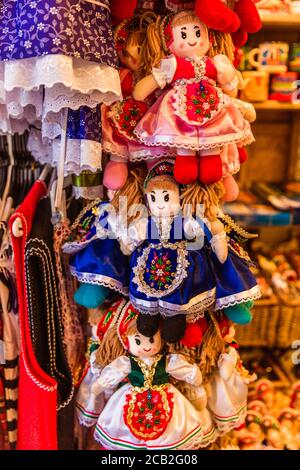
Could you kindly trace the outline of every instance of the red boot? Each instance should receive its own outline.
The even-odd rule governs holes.
[[[239,159],[240,163],[243,164],[246,160],[247,162],[248,156],[248,155],[247,151],[245,147],[238,147]]]
[[[196,155],[189,156],[185,156],[177,155],[175,162],[174,169],[174,177],[178,183],[186,185],[193,183],[197,180],[198,172],[198,163]]]
[[[241,30],[250,33],[255,33],[261,29],[262,23],[254,1],[250,0],[239,0],[235,2],[234,11],[240,20],[241,24]]]
[[[237,15],[228,7],[220,0],[196,0],[195,7],[195,11],[197,15],[201,20],[208,27],[222,32],[226,32],[230,33],[236,31],[240,25],[240,21]]]
[[[219,153],[216,155],[212,155],[200,156],[199,161],[199,174],[198,179],[204,184],[210,184],[215,183],[222,178],[222,161]]]

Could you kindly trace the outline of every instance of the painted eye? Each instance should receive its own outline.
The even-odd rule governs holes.
[[[199,28],[196,32],[196,36],[198,39],[201,35],[201,32]]]
[[[152,202],[155,202],[155,197],[152,193],[151,195],[151,198]]]
[[[169,201],[169,194],[166,194],[164,197],[164,201],[167,202]]]
[[[181,31],[181,35],[182,39],[186,39],[187,35],[184,31]]]
[[[137,339],[136,337],[135,341],[138,346],[142,343],[141,342],[140,339]]]
[[[149,340],[149,341],[152,345],[154,343],[154,339],[152,336]]]

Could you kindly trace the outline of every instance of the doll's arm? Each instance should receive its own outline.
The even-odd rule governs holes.
[[[170,354],[167,356],[166,367],[166,372],[176,379],[183,381],[196,387],[199,387],[202,383],[202,375],[200,370],[197,364],[191,364],[185,360],[184,356],[177,354]]]
[[[238,356],[236,350],[233,348],[229,347],[227,352],[220,355],[220,357],[218,361],[218,365],[220,373],[221,378],[226,381],[229,380],[233,373],[236,365],[237,364]]]
[[[133,91],[133,95],[134,99],[142,101],[152,93],[158,88],[164,88],[169,82],[170,84],[175,74],[177,62],[174,56],[169,56],[169,57],[162,59],[158,68],[153,68],[151,74],[145,77],[137,83]]]
[[[255,121],[256,119],[256,112],[254,107],[252,104],[238,99],[232,98],[232,102],[234,105],[241,113],[246,120],[251,123]]]
[[[99,378],[95,382],[92,386],[91,392],[96,395],[98,395],[105,391],[114,389],[125,377],[127,377],[131,370],[130,359],[126,356],[120,356],[104,368],[101,373]]]
[[[187,239],[192,239],[202,237],[204,236],[204,232],[201,226],[197,220],[192,217],[191,217],[184,219],[184,232]]]
[[[218,54],[212,59],[215,66],[217,70],[217,81],[221,87],[224,92],[228,95],[232,97],[236,97],[238,89],[239,80],[237,72],[226,55]]]
[[[213,251],[221,263],[225,262],[228,256],[228,247],[227,238],[223,223],[217,219],[217,220],[210,222],[210,228],[212,235],[210,242]]]
[[[143,217],[143,218],[138,219],[131,223],[128,228],[127,232],[122,233],[119,239],[121,250],[125,255],[130,255],[140,244],[144,242],[147,238],[148,218]]]

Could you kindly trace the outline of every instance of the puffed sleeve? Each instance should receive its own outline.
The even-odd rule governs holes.
[[[125,356],[120,356],[103,369],[101,374],[98,380],[98,384],[102,390],[109,389],[113,389],[129,374],[131,370],[130,359]]]
[[[197,387],[201,385],[202,381],[202,376],[201,372],[199,368],[196,364],[191,364],[187,362],[185,358],[181,355],[177,354],[170,354],[167,356],[166,367],[166,372],[176,379],[186,382]]]
[[[177,64],[175,56],[171,55],[166,58],[162,59],[158,68],[153,68],[152,70],[152,74],[153,76],[160,88],[164,88],[167,84],[171,83],[172,80],[174,76],[176,70]]]
[[[227,56],[222,54],[218,54],[212,59],[215,66],[217,70],[217,82],[221,85],[223,89],[233,90],[238,87],[239,81],[238,76],[236,71],[234,67],[231,63]]]

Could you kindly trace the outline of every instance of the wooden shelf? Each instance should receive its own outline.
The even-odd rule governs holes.
[[[268,101],[256,103],[253,103],[255,109],[260,110],[269,110],[271,111],[282,110],[294,112],[299,112],[300,110],[300,103],[295,104],[293,103],[288,103],[280,102],[273,100],[268,100]]]
[[[263,27],[268,28],[272,28],[276,29],[277,28],[296,29],[300,29],[300,14],[278,13],[279,14],[274,13],[272,14],[261,14],[261,18],[263,23]]]

